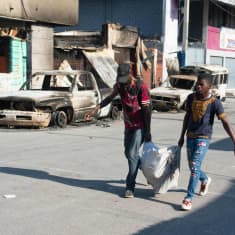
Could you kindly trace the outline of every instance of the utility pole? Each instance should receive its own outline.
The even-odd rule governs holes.
[[[184,0],[184,18],[183,31],[183,35],[182,50],[183,52],[187,52],[186,51],[188,47],[188,34],[189,18],[189,12],[190,4],[190,0]]]

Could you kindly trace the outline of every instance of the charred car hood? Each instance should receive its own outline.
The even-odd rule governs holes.
[[[65,95],[65,94],[65,92],[45,91],[38,91],[32,90],[34,91],[27,90],[24,90],[20,91],[16,91],[12,92],[4,93],[0,95],[0,99],[9,100],[32,100],[36,102],[43,101],[43,100],[60,99],[58,98],[64,99]],[[68,93],[66,93],[67,95],[71,95]]]
[[[151,95],[164,96],[173,96],[177,97],[186,96],[191,93],[192,93],[192,90],[181,89],[177,88],[167,87],[160,87],[152,89],[151,88],[150,93]]]

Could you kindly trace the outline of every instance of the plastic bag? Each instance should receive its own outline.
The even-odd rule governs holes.
[[[163,174],[164,168],[164,161],[167,156],[163,152],[163,151],[156,146],[153,142],[145,142],[143,147],[143,151],[141,161],[141,168],[144,169],[145,169],[146,174],[150,177],[159,177]],[[158,153],[160,152],[164,154],[162,154]]]
[[[151,184],[153,188],[155,193],[165,193],[170,189],[178,186],[178,182],[180,170],[180,148],[177,146],[173,146],[162,148],[157,147],[154,143],[150,142],[146,142],[148,143],[144,143],[142,155],[141,160],[141,168],[145,177],[150,185]]]

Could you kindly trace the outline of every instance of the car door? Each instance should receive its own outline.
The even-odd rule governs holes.
[[[225,100],[226,96],[227,83],[228,79],[227,78],[227,74],[224,74],[223,72],[219,72],[211,75],[212,81],[212,93],[213,93],[219,98],[223,101]]]
[[[91,73],[87,73],[86,72],[79,74],[75,85],[74,100],[74,107],[75,115],[76,119],[83,119],[86,113],[92,109],[98,104],[99,98],[99,92],[94,78]]]

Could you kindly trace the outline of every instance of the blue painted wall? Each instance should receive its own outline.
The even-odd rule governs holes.
[[[123,25],[128,25],[135,26],[139,28],[142,35],[149,37],[158,36],[160,37],[162,33],[162,8],[163,0],[150,0],[146,1],[136,0],[127,0],[123,1],[113,0],[79,0],[79,22],[78,26],[74,27],[61,27],[56,29],[56,31],[61,31],[74,29],[90,31],[96,30],[100,32],[102,24],[109,22],[115,23],[119,23]]]
[[[13,90],[20,88],[22,84],[26,81],[26,69],[27,55],[26,42],[18,39],[10,38],[9,55],[9,72],[13,73],[12,74],[11,84],[10,85]]]

